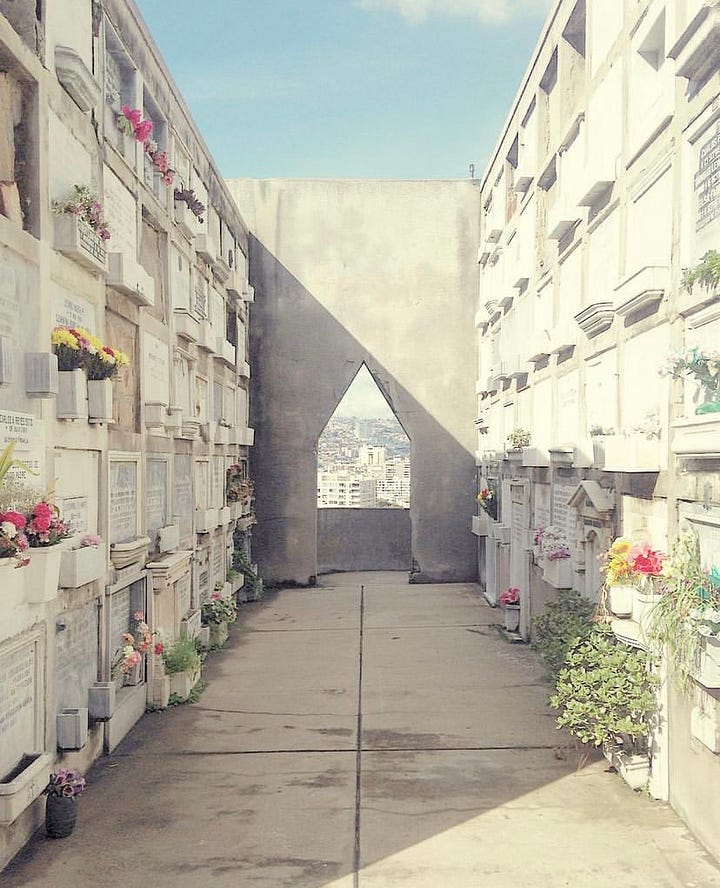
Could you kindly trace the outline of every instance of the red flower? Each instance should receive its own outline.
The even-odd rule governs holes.
[[[142,119],[142,113],[140,109],[132,109],[127,105],[123,105],[121,110],[123,115],[128,119],[134,128],[140,124]]]
[[[628,561],[632,569],[638,573],[648,575],[659,575],[662,571],[663,564],[666,558],[665,554],[657,550],[652,549],[646,542],[642,544],[634,546],[628,554]]]
[[[154,649],[154,653],[157,655],[161,655],[164,651],[164,645],[161,643],[156,643]]]
[[[0,515],[0,522],[10,522],[15,526],[17,530],[22,530],[26,525],[26,519],[24,515],[15,511],[11,510]]]
[[[30,526],[31,530],[40,533],[44,533],[48,531],[50,527],[52,519],[52,512],[51,508],[47,503],[41,502],[36,505],[32,513]]]

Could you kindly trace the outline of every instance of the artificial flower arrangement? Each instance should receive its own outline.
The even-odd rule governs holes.
[[[54,328],[51,334],[51,343],[58,358],[58,366],[61,371],[84,369],[89,379],[95,380],[115,377],[120,368],[129,364],[129,357],[119,349],[106,345],[98,338],[83,328],[60,325]]]
[[[524,448],[529,446],[531,442],[531,436],[530,432],[520,427],[518,427],[511,432],[507,437],[507,440],[510,445],[510,449],[514,451],[520,451]]]
[[[202,215],[206,210],[205,206],[197,197],[193,189],[185,188],[174,190],[174,200],[184,202],[188,208],[198,220],[202,225],[203,221]]]
[[[176,173],[169,166],[166,150],[160,151],[157,142],[150,138],[153,128],[153,124],[151,120],[143,118],[141,109],[133,109],[127,105],[123,105],[118,120],[118,128],[126,135],[131,136],[141,143],[145,152],[152,162],[156,172],[160,175],[164,184],[172,186]]]
[[[61,541],[71,536],[71,532],[66,522],[62,520],[59,508],[54,504],[44,500],[37,503],[26,516],[26,522],[24,530],[30,548],[44,548],[55,545]]]
[[[108,225],[103,216],[103,208],[96,195],[85,185],[75,185],[70,195],[64,200],[60,201],[56,200],[52,202],[52,211],[57,214],[70,214],[74,215],[91,227],[102,240],[107,242],[112,236]]]
[[[122,645],[116,653],[112,671],[113,676],[130,673],[134,668],[142,662],[143,655],[152,649],[155,654],[159,656],[163,653],[164,647],[162,643],[153,641],[158,632],[150,629],[145,620],[145,615],[143,611],[136,611],[133,616],[135,624],[133,631],[122,634]]]
[[[227,504],[240,502],[247,505],[252,499],[254,489],[254,485],[253,481],[245,477],[243,468],[238,464],[234,464],[227,468],[226,476]]]
[[[102,544],[102,538],[96,534],[89,533],[80,538],[80,548],[99,548]]]
[[[542,529],[540,536],[540,544],[542,551],[543,557],[551,561],[569,558],[571,554],[567,539],[562,531],[557,526],[549,525]]]
[[[620,536],[612,542],[607,552],[601,557],[602,563],[601,569],[605,575],[605,582],[607,586],[616,585],[637,585],[644,577],[661,575],[663,571],[663,566],[667,556],[662,552],[651,547],[648,543],[634,544],[626,538]]]
[[[29,558],[26,554],[29,547],[29,541],[24,531],[27,522],[24,515],[14,510],[9,510],[0,514],[0,558],[14,558],[16,561],[15,568],[25,567],[29,562]]]
[[[201,610],[202,623],[206,625],[211,623],[218,624],[225,622],[232,623],[237,619],[237,606],[233,598],[224,598],[218,591],[214,591],[209,600],[203,603]]]
[[[62,769],[50,774],[49,781],[43,792],[47,795],[76,799],[83,793],[86,787],[86,781],[78,771],[69,769]]]
[[[477,496],[477,500],[481,507],[489,516],[495,520],[497,519],[497,499],[495,491],[492,486],[481,488]]]
[[[520,593],[518,587],[509,587],[507,590],[503,591],[499,597],[499,601],[503,606],[514,605],[520,605]]]
[[[703,388],[705,402],[699,405],[695,410],[696,414],[714,412],[718,408],[720,400],[720,352],[716,350],[703,350],[695,346],[669,353],[659,370],[659,374],[664,377],[669,376],[675,379],[680,379],[685,375],[689,375],[697,380]]]

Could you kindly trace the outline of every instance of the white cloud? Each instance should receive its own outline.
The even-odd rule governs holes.
[[[356,5],[361,8],[371,10],[388,10],[396,12],[413,22],[421,22],[430,16],[445,15],[474,18],[484,23],[499,24],[507,22],[514,18],[529,14],[546,14],[553,0],[356,0]]]

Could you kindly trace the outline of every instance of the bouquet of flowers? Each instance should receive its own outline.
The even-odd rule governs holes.
[[[118,349],[104,345],[98,339],[93,345],[92,350],[88,351],[85,366],[89,380],[100,380],[116,376],[120,368],[129,364],[129,357],[123,352]]]
[[[233,623],[237,618],[237,606],[233,598],[224,598],[219,592],[215,591],[207,602],[203,603],[201,610],[202,623],[205,625],[212,623],[219,624],[224,622]]]
[[[503,606],[512,605],[519,605],[520,601],[520,593],[518,587],[510,587],[500,594],[499,601]]]
[[[133,136],[139,142],[144,144],[148,140],[153,128],[153,122],[142,118],[142,110],[138,108],[132,109],[127,105],[123,105],[117,121],[118,127],[125,135]]]
[[[686,375],[694,376],[703,388],[706,402],[716,401],[720,396],[720,352],[716,350],[702,350],[696,346],[669,353],[658,372],[662,376],[670,376],[674,379],[679,379]]]
[[[77,799],[84,791],[86,787],[86,781],[77,770],[61,769],[56,772],[51,773],[49,781],[43,792],[47,795],[59,796],[67,798]]]
[[[648,543],[634,544],[626,538],[621,537],[614,540],[607,551],[602,557],[602,565],[601,570],[605,573],[605,585],[634,585],[644,576],[657,576],[662,573],[666,555],[660,551],[652,548]]]
[[[40,548],[52,546],[72,535],[67,524],[62,520],[60,511],[57,506],[44,500],[37,503],[26,517],[26,522],[24,530],[30,548]]]
[[[27,522],[25,516],[19,512],[12,510],[0,514],[0,558],[16,558],[15,568],[25,567],[29,562],[29,558],[25,555],[30,544],[24,531]]]
[[[134,631],[122,634],[122,646],[116,653],[112,671],[114,676],[120,673],[127,674],[131,672],[133,668],[142,662],[143,655],[152,649],[157,656],[161,655],[165,649],[162,643],[153,641],[158,632],[151,630],[145,620],[145,615],[143,611],[138,611],[134,613],[135,626]]]
[[[102,240],[106,241],[110,239],[111,235],[109,227],[103,216],[103,208],[97,197],[88,186],[75,185],[71,194],[63,201],[53,201],[52,208],[56,214],[74,214],[93,229]]]
[[[563,532],[557,526],[549,525],[543,529],[541,537],[541,546],[543,557],[551,561],[562,559],[569,558],[571,554],[567,540]]]
[[[488,486],[481,489],[478,494],[477,497],[478,502],[483,510],[493,519],[497,519],[497,501],[495,492],[492,487]]]
[[[129,363],[129,357],[120,350],[104,344],[101,340],[84,329],[59,325],[52,330],[51,342],[58,359],[59,370],[63,371],[83,368],[90,380],[110,378],[116,375],[119,369]]]

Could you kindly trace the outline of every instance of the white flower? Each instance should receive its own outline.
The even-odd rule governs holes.
[[[7,521],[5,521],[0,524],[0,529],[5,536],[10,539],[14,539],[17,533],[17,529],[14,523]]]

